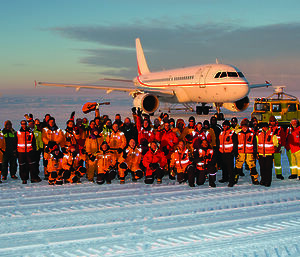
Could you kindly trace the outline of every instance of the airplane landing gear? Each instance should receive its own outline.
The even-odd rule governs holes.
[[[201,114],[207,115],[209,114],[209,110],[212,109],[212,106],[206,106],[206,103],[202,103],[202,106],[196,106],[196,114],[199,115],[203,115]]]
[[[218,119],[216,120],[224,120],[224,114],[222,113],[220,107],[221,109],[222,103],[215,103],[216,108],[217,112],[217,114],[216,112],[214,116]]]

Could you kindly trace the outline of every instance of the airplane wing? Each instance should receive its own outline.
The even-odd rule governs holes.
[[[273,85],[269,82],[267,81],[263,84],[250,84],[249,87],[250,89],[262,87],[268,87]]]
[[[40,86],[59,87],[64,87],[75,88],[77,92],[81,89],[91,89],[106,90],[107,95],[113,91],[126,92],[133,96],[137,94],[146,93],[150,93],[154,94],[159,97],[172,97],[175,95],[173,91],[174,90],[163,90],[165,89],[159,90],[148,88],[143,88],[131,87],[133,88],[127,87],[121,87],[100,85],[84,84],[72,84],[58,83],[40,82],[36,82],[35,80],[35,86],[40,85]]]

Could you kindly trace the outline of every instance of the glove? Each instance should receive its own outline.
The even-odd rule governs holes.
[[[139,107],[137,110],[137,115],[140,116],[142,115],[142,111]]]
[[[96,157],[97,156],[95,156],[91,154],[90,153],[89,158],[93,163],[95,161]]]
[[[71,137],[67,137],[66,140],[67,142],[71,142]]]
[[[73,111],[70,116],[70,119],[73,120],[74,120],[75,112],[76,111]]]
[[[164,115],[164,113],[161,113],[159,117],[161,118],[159,119],[163,119]]]
[[[56,171],[55,172],[51,172],[51,177],[53,178],[57,178],[58,175]]]
[[[132,110],[132,114],[134,114],[135,116],[136,112],[136,107],[134,107],[130,110]]]
[[[152,165],[154,170],[158,169],[159,168],[159,164],[157,163],[153,163],[153,165]]]
[[[187,155],[186,153],[184,154],[183,155],[182,159],[186,159]]]
[[[164,146],[163,148],[162,146],[162,150],[166,156],[167,154],[168,156],[169,151],[167,147],[168,146]]]
[[[119,154],[122,153],[123,149],[122,148],[118,148],[117,151]]]

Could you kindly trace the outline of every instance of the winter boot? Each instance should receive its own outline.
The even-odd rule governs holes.
[[[209,177],[209,186],[212,187],[216,187],[215,180],[216,182],[216,175],[215,174],[213,175],[210,174]]]
[[[297,179],[297,175],[295,174],[293,174],[289,176],[288,179]]]
[[[157,184],[161,184],[162,183],[162,179],[158,178],[157,180]]]
[[[282,174],[277,174],[276,177],[277,179],[284,180],[284,176],[283,178]]]

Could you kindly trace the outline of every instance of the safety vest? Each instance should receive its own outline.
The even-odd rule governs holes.
[[[272,131],[270,130],[266,131],[268,132],[260,131],[257,137],[258,139],[258,143],[257,141],[258,147],[258,152],[259,154],[264,156],[273,154],[275,151],[275,149],[273,141],[273,137],[274,135]]]
[[[289,127],[287,130],[287,136],[286,140],[287,140],[286,144],[286,148],[287,150],[291,150],[292,153],[298,152],[300,149],[300,127],[298,126],[299,127],[293,128]]]
[[[223,130],[219,136],[220,145],[219,150],[222,153],[229,153],[233,152],[233,142],[232,137],[235,132],[234,131],[229,129],[229,130],[224,131]]]
[[[33,150],[32,142],[33,140],[34,134],[31,132],[27,130],[25,131],[18,131],[17,133],[17,137],[18,141],[17,148],[18,152],[23,152],[21,153],[28,152],[29,152]]]
[[[108,134],[106,141],[107,141],[109,145],[111,150],[115,150],[119,148],[123,148],[122,149],[126,146],[127,140],[126,142],[126,138],[123,132],[119,131],[115,132],[113,130],[109,136]]]
[[[245,133],[242,131],[241,130],[238,134],[238,153],[253,153],[254,149],[253,148],[253,141],[255,136],[253,132],[248,131]]]
[[[204,170],[207,164],[208,164],[212,161],[213,153],[213,149],[207,149],[205,152],[205,150],[200,148],[198,151],[199,155],[199,160],[200,160],[197,164],[197,169],[200,170]]]
[[[139,170],[140,168],[140,164],[142,157],[142,151],[140,148],[136,147],[134,149],[130,147],[127,147],[125,151],[125,155],[122,156],[119,162],[125,162],[130,170],[133,171]]]

